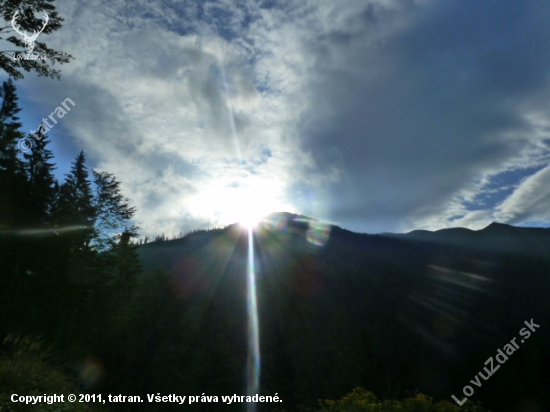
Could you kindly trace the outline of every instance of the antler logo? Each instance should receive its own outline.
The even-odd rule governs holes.
[[[31,54],[33,50],[35,45],[35,41],[45,28],[49,20],[48,14],[44,13],[45,19],[44,24],[41,30],[39,31],[34,30],[32,35],[28,35],[26,30],[22,33],[20,26],[16,25],[16,20],[19,13],[20,12],[16,11],[13,17],[11,22],[12,26],[17,33],[21,35],[22,38],[26,45],[27,54]]]

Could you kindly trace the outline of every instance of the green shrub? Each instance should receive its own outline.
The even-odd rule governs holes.
[[[332,400],[319,400],[320,409],[317,412],[418,412],[486,412],[481,406],[473,404],[469,401],[461,407],[454,405],[448,401],[441,401],[434,404],[432,398],[422,394],[418,394],[414,397],[405,399],[403,401],[391,400],[380,400],[371,392],[363,388],[356,388],[341,399],[336,401]]]
[[[39,412],[77,412],[106,410],[106,405],[96,405],[88,403],[71,403],[67,401],[67,395],[74,394],[78,396],[80,392],[76,383],[67,376],[57,360],[51,347],[47,346],[42,340],[10,335],[4,340],[4,345],[10,348],[5,352],[0,354],[0,412],[28,411]],[[28,396],[53,395],[65,395],[63,403],[48,404],[44,402],[33,405],[10,401],[12,394]]]

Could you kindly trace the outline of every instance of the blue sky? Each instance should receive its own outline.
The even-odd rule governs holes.
[[[146,234],[171,233],[228,224],[245,216],[283,210],[309,215],[360,232],[392,232],[460,226],[479,229],[494,221],[519,225],[550,226],[550,3],[544,0],[517,1],[427,0],[259,1],[94,0],[90,1],[59,0],[54,3],[65,20],[62,30],[39,39],[76,57],[64,67],[61,82],[29,75],[17,82],[26,132],[32,130],[68,96],[77,104],[49,133],[61,177],[82,148],[91,167],[114,173],[123,184],[123,191],[137,209],[136,221]]]

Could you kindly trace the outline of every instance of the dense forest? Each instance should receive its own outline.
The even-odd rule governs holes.
[[[0,322],[0,333],[4,342],[4,362],[11,357],[36,356],[36,363],[13,363],[14,371],[3,364],[0,385],[3,396],[19,387],[22,392],[32,392],[50,389],[55,392],[56,380],[43,375],[50,355],[63,364],[63,372],[89,368],[87,356],[98,350],[108,352],[106,341],[112,346],[118,323],[123,322],[125,303],[135,291],[135,283],[141,269],[132,241],[137,235],[136,229],[130,222],[134,212],[120,192],[120,184],[112,174],[93,170],[89,172],[82,152],[75,158],[71,171],[63,182],[58,182],[53,175],[55,168],[52,152],[48,149],[49,139],[34,139],[31,150],[23,154],[18,149],[18,142],[26,136],[20,131],[18,99],[12,80],[3,83],[0,93],[2,100],[0,116],[0,308],[2,315]],[[78,361],[81,365],[67,363]]]
[[[403,399],[418,390],[437,399],[462,399],[465,385],[475,387],[474,401],[480,401],[493,411],[543,410],[548,403],[549,331],[543,326],[550,322],[550,303],[547,298],[550,289],[549,270],[550,230],[521,228],[495,223],[480,231],[457,229],[396,235],[376,235],[358,234],[302,216],[280,213],[271,215],[255,231],[255,242],[263,388],[269,392],[277,392],[292,404],[313,405],[315,399],[339,399],[353,387],[359,386],[372,391],[383,399]],[[229,353],[238,354],[244,343],[246,309],[245,304],[246,237],[238,224],[222,229],[196,233],[182,239],[147,244],[138,249],[145,269],[150,271],[159,266],[168,271],[172,292],[184,299],[189,312],[203,330],[213,325],[214,342],[223,341]],[[495,357],[532,320],[539,326],[503,364],[491,367],[488,360]],[[206,353],[197,356],[203,366],[233,368],[221,348],[207,340]],[[328,403],[339,410],[356,410],[346,403]]]

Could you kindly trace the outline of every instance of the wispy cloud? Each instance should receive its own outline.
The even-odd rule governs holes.
[[[58,9],[66,19],[64,27],[47,41],[77,58],[63,69],[63,80],[58,83],[30,77],[22,84],[33,105],[46,108],[68,96],[79,105],[63,125],[75,147],[83,147],[97,168],[109,170],[124,183],[124,191],[138,209],[137,220],[147,233],[170,232],[226,224],[237,218],[244,204],[255,204],[258,209],[286,209],[337,222],[358,231],[382,231],[453,226],[459,224],[475,227],[495,219],[518,224],[548,219],[550,177],[544,168],[549,159],[548,44],[547,5],[540,2],[403,1],[285,2],[229,1],[95,1],[83,3],[58,1]]]

